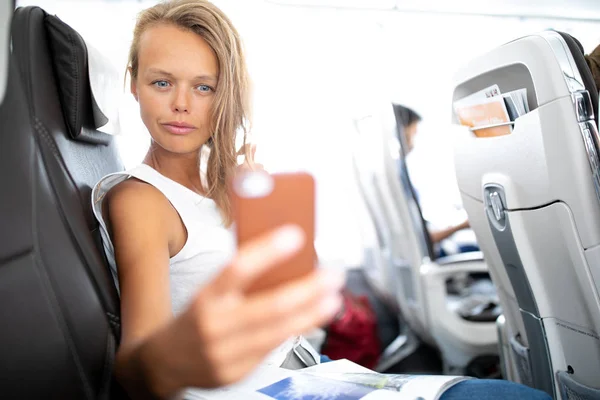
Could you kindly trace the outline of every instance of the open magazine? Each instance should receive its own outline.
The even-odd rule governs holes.
[[[214,390],[201,390],[193,389],[186,392],[185,400],[338,400],[437,400],[448,389],[457,383],[469,379],[468,377],[419,375],[390,375],[377,373],[347,360],[339,360],[313,366],[305,369],[292,371],[272,366],[261,366],[248,378],[241,383]]]
[[[511,134],[513,122],[519,117],[529,112],[527,97],[527,90],[523,88],[503,94],[501,93],[497,84],[495,84],[455,102],[454,107],[455,112],[461,125],[469,126],[477,137],[491,137]]]

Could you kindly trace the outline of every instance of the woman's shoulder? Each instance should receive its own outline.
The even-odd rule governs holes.
[[[181,229],[181,219],[176,204],[181,203],[177,196],[169,196],[170,190],[162,178],[148,166],[142,165],[132,169],[108,175],[98,182],[92,192],[92,198],[94,214],[114,241],[114,233],[119,233],[130,239],[142,235],[148,239],[152,238],[157,242],[166,240],[170,243],[176,245],[185,240],[185,230]]]
[[[128,208],[134,208],[138,206],[143,208],[147,205],[152,206],[161,206],[168,202],[166,196],[151,182],[144,178],[145,174],[147,175],[146,166],[142,164],[126,171],[122,171],[109,174],[100,179],[92,190],[92,201],[95,206],[100,205],[104,209],[110,204],[121,204]]]
[[[114,217],[114,211],[137,214],[151,218],[154,216],[159,216],[161,210],[168,210],[170,207],[170,203],[164,194],[157,188],[151,184],[131,176],[130,178],[116,184],[106,193],[105,201],[110,210],[114,210],[109,213]]]
[[[177,213],[169,201],[161,191],[148,183],[132,177],[117,184],[107,193],[105,201],[105,214],[111,228],[115,247],[127,248],[129,252],[138,245],[146,249],[158,249],[169,246],[169,253],[175,253],[170,247],[179,249],[185,241],[185,235],[181,228],[181,224]],[[139,244],[132,243],[132,238],[138,238],[133,241]]]

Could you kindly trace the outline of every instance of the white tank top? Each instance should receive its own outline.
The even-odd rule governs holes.
[[[182,249],[170,259],[170,283],[172,307],[175,316],[183,311],[191,298],[219,272],[232,257],[235,251],[235,237],[232,231],[224,226],[222,218],[215,202],[194,192],[186,187],[164,176],[148,165],[142,164],[130,170],[111,174],[101,179],[92,190],[92,204],[94,215],[99,222],[103,246],[117,289],[119,289],[117,269],[113,244],[108,233],[107,226],[102,214],[102,201],[110,189],[129,178],[134,177],[155,187],[168,199],[178,213],[187,230],[187,240]],[[289,352],[300,345],[310,352],[318,364],[319,356],[306,340],[301,337],[289,339],[268,357],[265,363],[275,365],[281,365]]]
[[[174,256],[170,258],[170,279],[173,313],[176,315],[181,312],[194,294],[216,275],[232,256],[235,250],[235,242],[233,233],[223,226],[222,218],[214,201],[198,194],[161,174],[148,165],[143,164],[128,171],[108,175],[99,181],[92,191],[93,211],[100,224],[102,242],[113,276],[118,288],[118,278],[113,246],[102,213],[102,201],[106,193],[117,184],[129,178],[134,177],[155,187],[168,199],[178,213],[187,231],[187,240],[182,249]]]

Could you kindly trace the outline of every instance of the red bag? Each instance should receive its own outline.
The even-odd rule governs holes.
[[[345,358],[365,367],[372,369],[377,365],[382,350],[377,330],[377,322],[375,314],[366,296],[356,296],[346,290],[343,294],[343,309],[328,327],[326,338],[320,352],[333,360]]]

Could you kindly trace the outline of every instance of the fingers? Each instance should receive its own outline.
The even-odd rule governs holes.
[[[305,239],[302,230],[294,226],[284,226],[241,247],[229,266],[200,292],[184,316],[190,323],[199,346],[190,346],[203,350],[199,356],[203,363],[213,366],[215,371],[220,371],[214,379],[218,382],[232,382],[246,375],[276,347],[290,337],[323,325],[332,318],[342,305],[339,292],[344,280],[341,274],[327,270],[318,270],[306,276],[271,289],[249,295],[245,293],[251,283],[270,269],[293,256],[302,246]]]
[[[240,316],[238,322],[241,329],[250,329],[268,324],[274,324],[291,314],[298,314],[312,306],[316,312],[322,313],[326,317],[337,311],[337,298],[344,283],[344,276],[336,271],[324,270],[319,270],[305,277],[270,290],[266,290],[246,299],[244,306],[244,311]]]
[[[222,294],[233,292],[242,292],[259,276],[275,266],[287,260],[299,251],[304,243],[305,238],[301,229],[295,226],[288,225],[266,234],[242,246],[233,260],[206,289],[212,293]]]
[[[222,296],[218,299],[211,300],[212,304],[219,302],[219,306],[215,307],[205,308],[200,312],[204,314],[204,318],[217,321],[209,329],[214,336],[224,337],[237,335],[267,324],[276,324],[288,315],[302,313],[310,308],[323,314],[327,318],[330,314],[335,313],[337,303],[336,299],[344,282],[343,275],[336,272],[324,270],[326,271],[317,271],[305,277],[269,290],[257,293],[249,297],[239,296]],[[234,318],[223,318],[227,313],[236,314]]]
[[[217,380],[223,385],[233,384],[239,381],[251,373],[263,360],[265,356],[261,356],[243,353],[242,354],[238,353],[236,357],[231,360],[228,366],[218,371]]]
[[[253,365],[259,363],[274,349],[289,338],[308,331],[318,326],[322,326],[330,320],[340,308],[342,303],[341,296],[336,295],[315,299],[294,312],[280,315],[262,324],[256,323],[250,327],[222,337],[210,348],[210,359],[217,360],[229,365],[233,368],[247,368],[240,364],[241,359],[248,361]],[[221,318],[233,317],[232,314]],[[243,315],[238,312],[238,316]],[[268,309],[263,311],[267,313]]]
[[[209,359],[237,363],[242,356],[252,358],[261,358],[290,336],[297,335],[323,325],[335,315],[341,306],[341,298],[339,291],[344,282],[343,275],[336,271],[326,270],[319,270],[305,277],[273,289],[255,294],[249,297],[241,295],[216,295],[210,298],[204,297],[202,303],[196,303],[192,313],[199,321],[199,333],[210,352]]]
[[[239,335],[245,343],[247,347],[247,357],[264,357],[281,343],[291,337],[307,332],[316,327],[326,324],[335,314],[341,306],[342,301],[340,295],[333,297],[328,297],[322,301],[318,301],[308,306],[305,310],[283,316],[276,321],[260,326],[256,326],[255,329],[248,330],[245,335]],[[248,343],[253,344],[248,347]],[[232,344],[230,348],[235,348]]]

